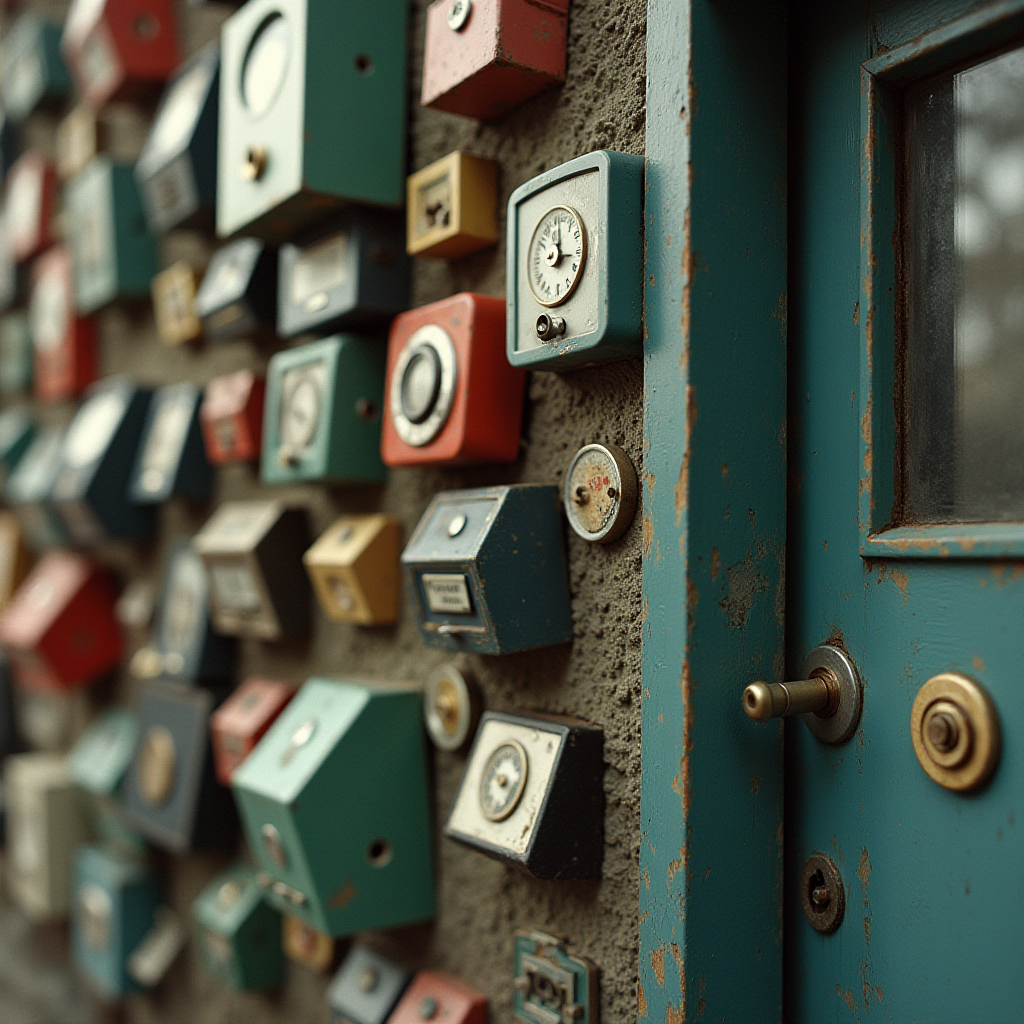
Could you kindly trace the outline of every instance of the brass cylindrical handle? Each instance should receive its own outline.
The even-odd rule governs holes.
[[[830,672],[824,670],[810,679],[780,683],[753,682],[744,689],[742,700],[743,708],[748,717],[758,721],[765,721],[776,718],[812,713],[824,718],[834,715],[839,705],[839,683]]]

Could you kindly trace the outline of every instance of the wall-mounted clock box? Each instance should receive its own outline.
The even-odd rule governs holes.
[[[242,230],[267,238],[291,237],[304,225],[349,202],[398,207],[402,203],[405,166],[406,29],[408,5],[402,0],[379,0],[372,4],[341,4],[327,0],[251,0],[222,25],[217,215],[217,234],[227,236]],[[331,103],[317,102],[323,95],[331,95]]]
[[[104,378],[91,388],[70,425],[63,443],[59,470],[51,492],[52,501],[73,539],[80,545],[91,545],[110,540],[142,540],[152,535],[155,525],[154,508],[136,504],[129,499],[128,483],[153,392],[138,387],[126,377]]]
[[[332,620],[365,625],[385,625],[397,622],[401,584],[400,560],[402,526],[398,518],[381,515],[341,516],[302,557],[322,609]]]
[[[63,182],[71,179],[86,167],[95,157],[111,148],[112,136],[111,125],[96,110],[84,103],[79,103],[58,124],[55,134],[56,166],[58,176]]]
[[[65,185],[65,210],[68,238],[73,253],[76,306],[81,313],[93,312],[114,301],[138,299],[149,296],[151,279],[157,271],[155,239],[148,232],[140,198],[131,166],[114,163],[105,156],[99,156]]]
[[[354,945],[327,989],[326,999],[334,1024],[386,1024],[396,1004],[410,982],[411,973],[365,945]]]
[[[31,559],[20,522],[14,513],[5,510],[0,512],[0,613],[7,606],[20,585],[29,572]]]
[[[60,458],[65,432],[62,427],[44,427],[37,431],[23,457],[6,479],[3,486],[3,497],[8,506],[14,511],[22,525],[28,546],[36,552],[63,545],[67,539],[67,533],[62,520],[51,502],[52,488],[60,469]]]
[[[114,100],[131,102],[148,100],[172,74],[179,62],[175,6],[172,0],[74,0],[64,25],[61,48],[79,92],[90,105],[97,109]]]
[[[202,393],[198,387],[188,382],[180,382],[159,387],[153,394],[138,449],[129,487],[132,500],[140,504],[155,504],[174,496],[200,501],[209,499],[213,482],[212,468],[206,457],[199,417]]]
[[[377,483],[387,478],[380,454],[380,425],[383,400],[385,352],[379,342],[351,335],[340,335],[279,352],[272,357],[268,366],[260,479],[268,485],[323,480],[350,483]]]
[[[279,269],[278,333],[288,338],[304,332],[384,327],[397,313],[408,307],[411,267],[403,243],[403,219],[401,213],[357,207],[344,213],[326,228],[318,228],[315,233],[295,243],[285,243],[280,250]]]
[[[4,84],[4,105],[7,115],[19,123],[38,108],[59,106],[71,92],[71,79],[60,52],[61,28],[46,21],[35,13],[26,11],[10,27],[0,46],[0,76]]]
[[[219,45],[214,41],[179,67],[169,83],[155,115],[152,128],[135,170],[151,231],[158,235],[179,227],[212,225],[216,195],[216,173],[219,84]]]
[[[35,424],[25,407],[10,407],[0,413],[0,474],[5,478],[14,470],[31,445],[36,433]]]
[[[402,555],[403,572],[424,642],[431,647],[480,653],[501,654],[568,642],[572,639],[572,619],[557,488],[551,485],[525,484],[438,493],[427,508]]]
[[[214,632],[210,610],[209,585],[202,560],[189,541],[181,541],[172,548],[166,566],[153,635],[153,647],[160,674],[167,679],[211,685],[224,684],[234,668],[236,649],[234,639]]]
[[[598,727],[564,716],[520,715],[489,711],[483,714],[455,803],[444,831],[447,837],[521,868],[536,877],[547,879],[591,878],[600,876],[603,848],[603,733]]]
[[[512,365],[553,370],[571,369],[640,355],[642,350],[644,159],[640,156],[598,150],[543,173],[515,190],[509,199],[507,222],[507,354]]]
[[[50,552],[37,563],[0,616],[0,642],[7,648],[16,679],[21,686],[40,690],[59,691],[85,686],[97,680],[118,666],[122,655],[122,634],[113,612],[115,597],[113,582],[105,570],[80,556],[64,552]]]
[[[139,742],[125,787],[128,821],[153,844],[174,854],[207,849],[229,849],[237,838],[237,818],[230,792],[215,779],[210,739],[210,717],[217,701],[211,690],[163,681],[141,683],[138,702]]]
[[[407,251],[412,255],[445,259],[454,259],[496,244],[500,237],[497,213],[498,193],[498,162],[456,151],[416,172],[407,179]]]
[[[154,276],[151,282],[154,316],[159,337],[167,345],[174,346],[195,340],[201,336],[202,326],[195,309],[195,299],[198,286],[196,270],[186,261],[178,261]]]
[[[200,413],[207,457],[212,464],[219,465],[256,460],[260,456],[266,379],[249,370],[240,370],[214,379],[207,385]]]
[[[32,269],[33,281],[30,294],[29,317],[34,353],[34,376],[36,396],[45,401],[65,399],[82,393],[96,379],[97,361],[97,332],[94,318],[76,313],[73,268],[71,250],[60,242],[51,247],[36,260]]]
[[[435,1020],[444,1024],[489,1024],[488,997],[460,979],[452,976],[431,971],[421,971],[416,974],[388,1020],[388,1024],[421,1024],[425,1021]]]
[[[206,337],[212,340],[221,340],[245,335],[260,338],[272,334],[276,320],[278,251],[256,238],[240,238],[224,246],[213,255],[196,296],[195,307]]]
[[[307,681],[254,750],[232,775],[232,786],[252,852],[272,905],[335,937],[429,920],[434,912],[431,818],[419,693],[413,689],[315,678]],[[324,821],[345,821],[344,829],[324,829]]]
[[[482,120],[498,117],[545,89],[565,81],[569,0],[437,0],[427,9],[423,80],[421,99],[422,105]]]
[[[588,959],[569,950],[562,939],[539,931],[517,933],[514,942],[513,1011],[515,1020],[521,1024],[546,1024],[550,1021],[575,1021],[579,1024],[597,1024],[600,1012],[599,982],[600,974],[598,967]]]
[[[88,840],[88,827],[80,792],[70,778],[65,756],[46,753],[28,753],[9,756],[4,765],[3,789],[6,821],[6,855],[4,861],[6,888],[23,912],[33,921],[52,920],[66,917],[71,909],[72,894],[73,858],[76,847]]]
[[[98,846],[87,846],[78,849],[74,866],[75,891],[72,912],[72,945],[75,962],[91,986],[103,999],[116,1000],[137,990],[139,986],[131,976],[127,966],[131,955],[153,927],[160,900],[160,888],[157,878],[142,861],[123,857]]]
[[[38,152],[29,150],[15,161],[7,175],[5,190],[5,224],[8,250],[16,264],[32,259],[53,242],[52,224],[57,208],[57,180],[54,165]]]
[[[310,588],[302,568],[302,555],[309,545],[310,531],[306,509],[288,508],[276,501],[238,501],[222,504],[194,539],[193,544],[203,559],[210,579],[213,619],[216,629],[225,634],[265,640],[277,640],[308,635],[310,628]]]
[[[206,971],[238,990],[247,990],[275,987],[283,980],[284,964],[281,935],[281,913],[266,903],[263,890],[251,869],[238,864],[215,878],[192,905],[192,914],[196,929],[200,959]]]
[[[257,677],[246,679],[224,702],[211,717],[211,733],[217,778],[224,785],[230,785],[232,774],[249,754],[294,696],[296,687],[281,681]]]
[[[15,311],[0,317],[0,395],[9,396],[26,392],[32,385],[33,351],[32,335],[28,313],[24,311]]]
[[[389,466],[486,462],[513,462],[518,458],[526,374],[508,363],[504,350],[506,300],[472,293],[463,293],[395,317],[390,333],[381,447],[383,460]]]
[[[300,919],[285,913],[282,917],[282,946],[285,957],[315,972],[323,974],[332,969],[336,964],[338,952],[343,943],[324,933],[316,930]]]

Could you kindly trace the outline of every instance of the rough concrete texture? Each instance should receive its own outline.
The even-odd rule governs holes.
[[[510,1023],[512,933],[536,927],[564,934],[602,969],[602,1020],[607,1024],[627,1021],[635,1015],[640,763],[640,514],[625,538],[609,546],[587,545],[566,529],[576,636],[571,646],[506,657],[469,656],[455,659],[480,681],[488,708],[566,712],[602,725],[605,731],[606,852],[602,880],[576,883],[538,881],[438,837],[438,918],[434,924],[366,938],[411,968],[434,967],[456,974],[491,994],[493,1021]],[[499,160],[502,213],[510,191],[537,173],[599,147],[644,153],[645,0],[572,0],[568,76],[565,87],[543,94],[490,125],[420,108],[419,99],[426,0],[412,0],[409,77],[411,122],[410,171],[459,148]],[[558,483],[575,449],[593,440],[619,443],[640,467],[643,370],[638,360],[563,375],[532,373],[520,461],[516,465],[455,470],[395,470],[381,489],[281,488],[274,493],[308,504],[320,531],[339,513],[381,510],[401,516],[409,533],[433,494],[439,490],[518,481]],[[308,649],[245,643],[239,677],[254,672],[298,681],[315,674],[418,680],[451,656],[422,647],[408,604],[396,629],[362,629],[329,622],[319,614]],[[326,979],[293,964],[281,994],[236,995],[205,976],[190,950],[157,993],[130,999],[123,1018],[148,1024],[272,1024],[328,1021],[323,995]],[[104,373],[126,372],[151,385],[183,378],[201,382],[240,366],[264,364],[268,353],[243,342],[174,350],[161,345],[155,334],[148,309],[110,311],[102,316]],[[418,306],[466,289],[500,296],[504,292],[504,244],[453,263],[416,260],[413,303]],[[166,543],[201,526],[209,511],[170,504],[162,512],[161,542],[152,552],[106,552],[125,575],[158,575]],[[204,857],[175,860],[161,856],[173,902],[181,913],[225,860]],[[438,753],[435,758],[436,819],[442,825],[459,787],[465,756]],[[211,5],[181,8],[189,52],[213,36],[227,9]],[[220,472],[216,500],[260,494],[258,479],[249,467],[233,467]],[[202,260],[209,252],[205,239],[179,234],[164,241],[165,264],[187,252]],[[117,118],[118,144],[128,156],[138,142],[138,125],[129,117]],[[51,145],[52,120],[40,120],[32,130],[41,145]]]

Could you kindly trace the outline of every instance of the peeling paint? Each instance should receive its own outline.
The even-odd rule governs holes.
[[[653,972],[659,986],[663,986],[665,979],[665,952],[663,947],[659,947],[651,952],[650,958]]]
[[[713,547],[711,552],[710,573],[712,580],[717,579],[720,569],[720,554],[717,547]]]
[[[724,610],[731,626],[737,629],[743,629],[747,622],[756,595],[768,589],[769,583],[768,578],[761,572],[749,551],[744,561],[727,567],[727,592],[719,602],[720,607]]]

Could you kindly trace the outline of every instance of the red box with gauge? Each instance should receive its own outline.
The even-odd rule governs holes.
[[[0,617],[0,643],[8,650],[15,680],[22,688],[46,691],[64,691],[91,684],[118,666],[122,658],[123,646],[122,632],[114,613],[116,594],[113,581],[102,567],[80,556],[65,552],[51,552],[43,557],[18,589]]]
[[[498,117],[545,89],[565,81],[569,0],[437,0],[428,7],[421,105],[482,120]]]
[[[66,21],[60,47],[79,91],[90,106],[98,108],[113,100],[124,101],[144,99],[159,89],[180,63],[174,0],[74,0]]]
[[[472,293],[463,293],[400,315],[393,321],[389,339],[381,447],[383,460],[389,466],[515,461],[518,457],[526,373],[508,363],[505,352],[505,300]]]
[[[247,369],[213,379],[206,387],[200,413],[207,456],[212,464],[218,465],[258,459],[261,451],[265,380]]]
[[[457,978],[432,971],[420,971],[415,976],[399,1002],[388,1019],[388,1024],[421,1024],[425,1020],[436,1020],[445,1024],[487,1024],[489,1019],[488,1000],[486,995]]]
[[[17,159],[8,172],[5,191],[6,227],[9,251],[16,262],[24,262],[34,257],[53,242],[52,223],[56,212],[57,192],[57,176],[54,164],[37,152],[29,151]]]
[[[59,400],[81,394],[97,378],[96,323],[92,316],[79,316],[75,309],[72,257],[69,248],[62,243],[53,246],[37,259],[33,267],[29,311],[34,357],[34,388],[37,397],[43,400]]]
[[[232,773],[244,760],[291,700],[296,691],[295,687],[283,682],[264,678],[253,677],[243,682],[211,716],[211,733],[217,779],[226,786],[230,784]]]

